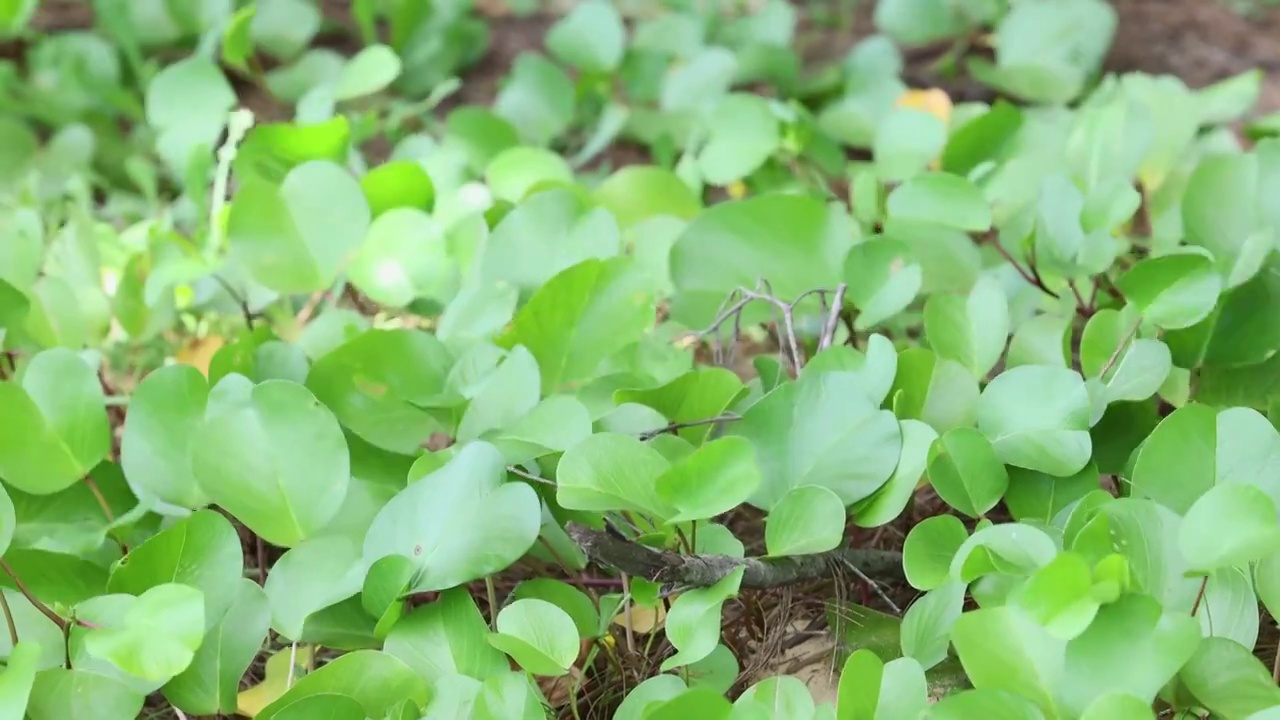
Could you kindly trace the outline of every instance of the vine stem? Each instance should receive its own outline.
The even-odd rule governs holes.
[[[1,588],[0,590],[0,607],[3,611],[12,645],[15,647],[19,644],[19,637],[12,611],[7,598]]]
[[[13,581],[18,590],[32,605],[56,625],[65,635],[68,631],[69,625],[68,621],[60,616],[37,598],[29,591],[6,561],[0,558],[0,567]]]
[[[1098,376],[1100,379],[1104,378],[1107,372],[1110,371],[1125,349],[1132,341],[1136,335],[1141,325],[1141,316],[1131,325],[1100,371]]]
[[[223,238],[221,216],[225,210],[233,161],[237,153],[238,147],[254,124],[254,113],[246,108],[240,108],[230,113],[227,123],[227,137],[217,152],[217,164],[213,181],[209,215],[209,232],[206,246],[207,254],[212,257],[221,249]]]

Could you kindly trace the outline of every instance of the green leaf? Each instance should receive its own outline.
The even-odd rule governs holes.
[[[1003,496],[1009,484],[1009,477],[992,444],[983,434],[971,428],[954,428],[935,440],[928,454],[928,471],[930,481],[940,498],[959,511],[971,517],[981,517],[995,506]]]
[[[29,720],[92,720],[136,718],[143,708],[145,696],[131,689],[120,680],[93,671],[81,669],[65,669],[60,667],[40,671],[36,676],[27,710]]]
[[[614,433],[596,433],[565,452],[557,467],[556,500],[563,508],[590,511],[634,510],[656,518],[670,518],[678,511],[660,495],[657,479],[670,469],[670,462],[652,447],[633,437]]]
[[[1078,637],[1087,630],[1101,605],[1094,596],[1092,570],[1087,560],[1078,553],[1064,552],[1036,571],[1022,587],[1015,591],[1012,597],[1014,603],[1031,615],[1039,624],[1055,636],[1068,641]]]
[[[737,595],[745,569],[739,567],[711,586],[690,590],[680,595],[671,605],[666,618],[666,631],[668,640],[678,651],[663,661],[661,668],[663,672],[697,662],[710,655],[718,644],[720,635],[722,606],[725,600]]]
[[[84,650],[95,656],[106,660],[128,673],[146,681],[167,681],[189,666],[205,632],[205,611],[203,594],[198,590],[184,584],[168,583],[154,586],[135,598],[130,597],[131,602],[119,624],[90,630],[84,636]]]
[[[237,189],[227,221],[227,233],[231,257],[245,268],[255,281],[279,293],[298,294],[326,290],[332,285],[340,270],[367,234],[371,213],[359,182],[338,164],[327,160],[310,160],[291,169],[279,186],[251,176]]]
[[[147,125],[157,132],[156,146],[158,151],[175,174],[181,175],[186,169],[194,151],[202,147],[206,152],[211,151],[236,101],[236,95],[231,85],[215,63],[203,57],[191,56],[162,68],[147,84],[144,107]]]
[[[512,283],[528,294],[542,289],[555,275],[588,259],[612,259],[620,253],[620,236],[615,222],[606,210],[599,208],[588,208],[576,193],[563,189],[551,189],[537,192],[521,202],[499,222],[478,260],[481,274],[486,280]]]
[[[336,81],[334,91],[334,99],[340,102],[374,94],[390,86],[400,74],[402,65],[399,57],[393,49],[385,45],[375,44],[363,48],[345,63]]]
[[[897,372],[897,351],[892,342],[881,334],[873,334],[867,337],[865,354],[847,345],[835,345],[817,353],[804,367],[801,374],[836,371],[856,373],[862,381],[867,398],[876,406],[882,405],[889,394]]]
[[[306,387],[334,413],[343,426],[376,447],[401,454],[417,452],[439,425],[422,406],[428,406],[444,393],[446,377],[454,361],[449,352],[435,336],[413,329],[367,330],[321,357],[312,367],[306,379]]]
[[[699,214],[685,229],[670,252],[671,276],[678,292],[673,301],[672,318],[688,327],[704,327],[712,321],[727,296],[740,287],[755,288],[762,276],[769,282],[773,295],[787,301],[817,287],[834,287],[840,279],[840,268],[855,238],[846,221],[815,198],[799,195],[774,194],[718,204]]]
[[[649,389],[627,389],[615,391],[613,399],[616,404],[638,403],[655,409],[672,423],[687,423],[717,417],[745,394],[746,389],[740,378],[728,369],[715,367],[700,367],[688,372],[661,386]],[[678,429],[677,435],[697,446],[705,441],[713,429],[712,423]]]
[[[650,218],[662,216],[672,216],[691,221],[703,207],[699,197],[674,173],[664,168],[645,165],[629,165],[614,172],[594,189],[591,198],[614,214],[620,226],[625,229]]]
[[[435,198],[435,188],[431,178],[421,163],[408,160],[386,162],[374,168],[360,178],[360,184],[370,208],[371,215],[375,218],[394,208],[411,208],[429,212],[433,209]]]
[[[220,616],[205,617],[213,622],[213,626],[206,634],[188,667],[163,686],[162,692],[173,705],[191,714],[231,714],[237,710],[237,694],[243,676],[262,648],[270,622],[270,612],[265,592],[255,581],[242,577],[233,581],[231,587],[223,589],[231,595],[230,603]]]
[[[931,346],[939,356],[955,360],[965,366],[978,378],[986,377],[1003,354],[1009,334],[1010,323],[1008,302],[1001,286],[990,276],[982,276],[975,284],[966,298],[951,294],[934,294],[925,303],[924,314],[925,332]]]
[[[937,515],[926,518],[912,528],[908,534],[903,546],[903,563],[904,573],[909,583],[917,589],[927,591],[940,587],[948,580],[953,559],[959,549],[970,536],[959,518],[953,515]]]
[[[1188,179],[1181,206],[1181,217],[1188,244],[1203,247],[1209,251],[1219,275],[1227,288],[1235,287],[1254,277],[1273,245],[1271,234],[1261,226],[1263,207],[1258,194],[1267,169],[1261,166],[1263,156],[1258,153],[1215,153],[1200,159]]]
[[[1064,478],[1022,468],[1009,468],[1009,486],[1005,492],[1004,501],[1011,515],[1018,521],[1035,520],[1049,524],[1065,508],[1099,487],[1099,469],[1092,462],[1074,475]]]
[[[958,581],[948,581],[931,590],[914,602],[907,610],[901,622],[900,633],[901,650],[904,656],[913,658],[927,671],[946,660],[950,643],[951,630],[955,622],[961,615],[964,603],[966,586]]]
[[[549,393],[594,378],[602,362],[639,338],[652,326],[655,312],[654,299],[643,275],[634,271],[630,258],[614,258],[606,261],[585,260],[560,272],[541,287],[516,315],[509,331],[500,338],[499,344],[509,348],[521,343],[534,355],[541,371],[543,393]]]
[[[497,153],[485,167],[485,180],[496,199],[517,203],[530,198],[545,184],[571,184],[574,178],[572,168],[563,157],[543,148],[527,146],[514,146]]]
[[[1087,708],[1084,713],[1080,716],[1081,720],[1154,720],[1155,715],[1150,703],[1145,702],[1130,694],[1113,693],[1100,697]]]
[[[507,658],[488,643],[489,629],[465,587],[443,592],[438,600],[415,608],[394,625],[386,639],[384,651],[403,661],[430,685],[434,686],[443,679],[461,674],[481,681],[504,671],[509,667]]]
[[[77,482],[105,457],[110,449],[110,432],[105,411],[103,392],[94,369],[69,349],[56,348],[39,352],[27,365],[20,384],[14,381],[0,382],[0,406],[6,409],[0,416],[0,475],[13,487],[28,493],[44,495],[58,492]]]
[[[135,547],[112,568],[107,585],[107,592],[139,595],[156,586],[174,582],[193,587],[204,594],[205,616],[211,625],[223,616],[239,591],[235,584],[243,577],[243,561],[239,535],[226,517],[214,510],[198,511],[154,535]]]
[[[729,436],[717,439],[702,445],[660,475],[655,481],[658,496],[678,511],[676,515],[667,519],[668,523],[710,519],[735,508],[755,492],[762,480],[760,469],[752,445],[744,437]],[[843,525],[844,512],[841,508],[841,530]]]
[[[839,546],[843,538],[846,515],[845,508],[839,497],[827,487],[809,485],[792,488],[772,506],[766,519],[765,532],[766,547],[770,556],[796,555],[825,552]]]
[[[932,162],[940,156],[946,144],[947,130],[945,123],[938,117],[928,112],[906,108],[899,108],[891,112],[876,129],[872,149],[877,173],[883,181],[902,181],[920,173]]]
[[[1115,281],[1116,286],[1143,315],[1147,321],[1166,329],[1186,328],[1196,324],[1212,312],[1223,289],[1222,279],[1215,270],[1212,259],[1203,253],[1188,251],[1144,259]]]
[[[1206,573],[1222,568],[1238,566],[1261,559],[1280,548],[1280,525],[1277,520],[1275,504],[1267,494],[1252,485],[1227,484],[1213,486],[1190,507],[1180,528],[1179,547],[1193,570]]]
[[[575,104],[575,90],[573,82],[559,67],[541,55],[531,52],[523,52],[514,59],[507,82],[499,92],[493,104],[494,112],[517,128],[524,141],[534,145],[544,146],[563,133],[573,121]]]
[[[207,379],[195,368],[184,363],[160,368],[145,377],[131,395],[128,418],[121,439],[121,464],[132,487],[153,495],[161,501],[182,507],[196,508],[208,504],[208,498],[200,488],[192,471],[191,460],[193,445],[204,418],[209,390]]]
[[[425,704],[428,696],[427,686],[407,665],[387,653],[370,650],[359,650],[338,657],[317,670],[298,679],[289,690],[255,716],[255,720],[282,720],[290,707],[312,697],[333,695],[353,699],[361,705],[366,717],[379,718],[387,717],[390,709],[407,699],[419,707]]]
[[[30,642],[19,642],[12,650],[7,660],[6,669],[0,675],[0,720],[23,720],[37,672],[41,651],[40,645]]]
[[[321,122],[303,125],[291,123],[271,123],[255,125],[238,148],[232,169],[238,178],[244,179],[248,176],[255,176],[274,184],[280,184],[294,167],[313,160],[328,160],[339,164],[346,161],[351,138],[351,123],[344,115]]]
[[[489,643],[512,657],[527,672],[537,675],[557,677],[566,674],[578,656],[580,637],[572,618],[558,606],[541,599],[520,599],[503,608],[498,614],[496,625],[497,633],[489,635]]]
[[[427,298],[442,303],[447,302],[457,294],[461,281],[458,263],[451,255],[444,229],[423,210],[407,207],[396,207],[378,216],[369,227],[368,234],[348,267],[347,275],[353,285],[375,302],[385,306],[403,308],[420,298]]]
[[[626,44],[626,30],[619,12],[610,2],[594,1],[578,5],[548,30],[545,39],[548,50],[560,61],[587,73],[607,73],[616,70],[623,57]]]
[[[670,71],[663,80],[659,102],[659,109],[666,112],[679,112],[711,107],[727,93],[737,72],[738,63],[735,55],[724,47],[708,46],[698,50],[683,64]]]
[[[854,323],[855,330],[865,330],[876,326],[902,312],[915,298],[921,287],[923,279],[922,266],[913,259],[906,244],[892,239],[874,239],[856,245],[850,249],[844,263],[844,279],[848,286],[847,298],[859,311]]]
[[[253,38],[251,33],[252,23],[256,14],[257,6],[245,6],[233,13],[222,36],[220,50],[220,56],[223,63],[241,72],[249,72],[248,62],[253,53]]]
[[[927,466],[929,450],[939,435],[928,424],[915,420],[900,420],[899,425],[903,443],[898,462],[889,481],[871,496],[855,506],[852,513],[855,523],[861,527],[878,527],[886,524],[900,516],[912,497]]]
[[[361,560],[361,552],[358,542],[345,537],[325,535],[307,540],[282,555],[271,568],[265,587],[271,614],[271,627],[282,636],[297,643],[308,637],[308,620],[322,611],[350,598],[359,591],[366,570]]]
[[[970,689],[947,695],[930,708],[928,717],[932,720],[965,720],[978,717],[1000,720],[1046,720],[1046,715],[1027,698],[998,690],[984,689]]]
[[[1020,609],[1009,605],[982,609],[963,614],[955,623],[952,632],[952,643],[968,677],[975,688],[982,690],[1000,690],[1032,700],[1049,717],[1056,716],[1054,701],[1055,689],[1067,676],[1064,672],[1067,653],[1066,642],[1051,635]]]
[[[970,583],[981,577],[995,573],[1028,575],[1052,561],[1059,551],[1054,539],[1043,530],[1023,523],[1000,523],[979,528],[958,549],[951,561],[951,578]]]
[[[550,602],[566,612],[573,620],[580,636],[585,639],[599,637],[601,633],[601,617],[594,601],[583,591],[563,581],[542,577],[522,581],[513,589],[511,597],[515,599],[532,598],[541,599]]]
[[[209,407],[192,458],[192,468],[202,491],[269,543],[290,548],[321,530],[338,512],[350,481],[348,446],[336,419],[306,388],[287,381],[272,380],[250,387],[242,387],[243,377],[230,375],[211,390]]]
[[[1199,645],[1195,652],[1177,674],[1184,687],[1202,707],[1224,717],[1244,717],[1280,704],[1280,691],[1267,668],[1246,648],[1234,641],[1223,638],[1205,638]]]
[[[759,96],[742,93],[732,93],[725,96],[716,104],[709,121],[710,138],[697,155],[697,166],[703,179],[712,185],[724,186],[745,178],[764,164],[782,144],[778,120],[768,100]]]
[[[928,172],[909,178],[890,193],[886,201],[887,215],[892,219],[930,222],[968,232],[984,232],[991,227],[991,208],[980,190],[963,177],[946,173]]]
[[[897,463],[902,441],[898,423],[893,414],[871,405],[859,375],[845,371],[802,375],[798,381],[780,386],[750,407],[732,430],[753,442],[764,480],[749,502],[762,509],[772,509],[790,489],[814,484],[832,490],[846,507],[873,494],[889,479]]]
[[[506,483],[506,462],[496,448],[485,442],[472,442],[463,447],[447,464],[399,492],[376,516],[364,541],[364,558],[367,566],[388,555],[400,555],[409,558],[419,570],[410,592],[442,590],[503,570],[524,555],[537,539],[541,522],[541,504],[536,494],[525,482]]]
[[[937,357],[933,351],[913,346],[898,355],[897,371],[890,394],[893,412],[899,419],[914,419],[923,421],[940,433],[956,427],[971,426],[974,422],[979,396],[978,384],[972,373],[955,361]]]
[[[977,427],[990,439],[998,457],[1004,463],[1062,477],[1073,475],[1087,464],[1091,455],[1092,445],[1088,430],[1090,426],[1090,401],[1082,378],[1074,371],[1052,367],[1024,365],[1005,371],[988,384],[979,398],[977,412]]]

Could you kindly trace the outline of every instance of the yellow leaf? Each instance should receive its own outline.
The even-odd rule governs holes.
[[[266,707],[283,695],[288,688],[289,674],[289,666],[291,654],[295,656],[294,683],[303,674],[305,666],[309,664],[313,649],[307,646],[298,646],[295,654],[288,648],[283,649],[267,659],[265,665],[265,679],[259,684],[240,692],[237,696],[237,714],[253,719]]]
[[[176,353],[175,358],[178,362],[194,366],[207,376],[209,371],[209,365],[214,355],[225,343],[224,339],[216,335],[200,338],[194,338],[189,341]]]
[[[726,192],[731,199],[737,200],[745,197],[747,190],[745,183],[740,180],[732,183],[726,187]]]
[[[906,90],[895,103],[896,107],[909,108],[924,111],[941,119],[945,124],[949,125],[952,113],[953,104],[946,91],[936,88],[922,90],[916,89]]]
[[[630,607],[630,623],[632,631],[639,634],[647,634],[652,632],[664,623],[666,615],[666,603],[659,602],[655,607],[638,606],[632,603]],[[620,610],[612,619],[613,624],[626,629],[628,613]],[[669,598],[669,602],[673,602],[678,595],[673,595]]]

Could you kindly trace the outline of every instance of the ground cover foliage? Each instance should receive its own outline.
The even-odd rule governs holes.
[[[835,63],[806,64],[794,48],[805,24],[848,22],[842,4],[578,3],[564,9],[535,50],[519,55],[491,103],[458,100],[490,40],[489,23],[467,2],[358,1],[337,8],[304,0],[94,1],[92,29],[41,35],[38,2],[0,3],[12,55],[0,76],[0,611],[0,720],[122,720],[138,717],[254,717],[260,720],[581,717],[890,720],[1280,718],[1280,654],[1265,640],[1280,609],[1280,255],[1280,120],[1255,114],[1260,72],[1194,91],[1174,77],[1100,72],[1117,16],[1102,0],[881,0],[873,13],[877,32]],[[807,595],[832,604],[827,624],[841,636],[833,700],[786,672],[757,672],[783,638],[749,610]],[[924,50],[935,75],[981,86],[990,100],[954,101],[944,88],[909,87],[903,69]]]

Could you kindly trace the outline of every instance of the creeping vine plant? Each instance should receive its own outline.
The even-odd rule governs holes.
[[[540,47],[517,55],[495,96],[477,99],[467,78],[496,33],[467,1],[356,0],[339,18],[310,0],[93,3],[94,29],[41,35],[28,25],[46,9],[29,0],[0,7],[4,32],[28,40],[22,64],[5,61],[0,103],[0,589],[0,720],[83,720],[240,715],[262,720],[586,717],[883,720],[1280,718],[1280,693],[1262,637],[1280,609],[1280,146],[1273,117],[1250,125],[1248,144],[1227,127],[1252,112],[1262,76],[1252,72],[1197,91],[1170,77],[1099,74],[1117,20],[1103,0],[880,0],[875,29],[836,65],[812,70],[798,59],[798,7],[776,0],[751,7],[585,1],[555,20]],[[844,630],[833,698],[823,698],[794,675],[758,673],[723,628],[765,593],[833,579],[898,614],[888,644]],[[987,103],[904,85],[902,46],[942,46],[939,65],[994,90]],[[906,533],[898,548],[866,547],[853,527]],[[343,27],[363,48],[341,53],[323,40]]]

